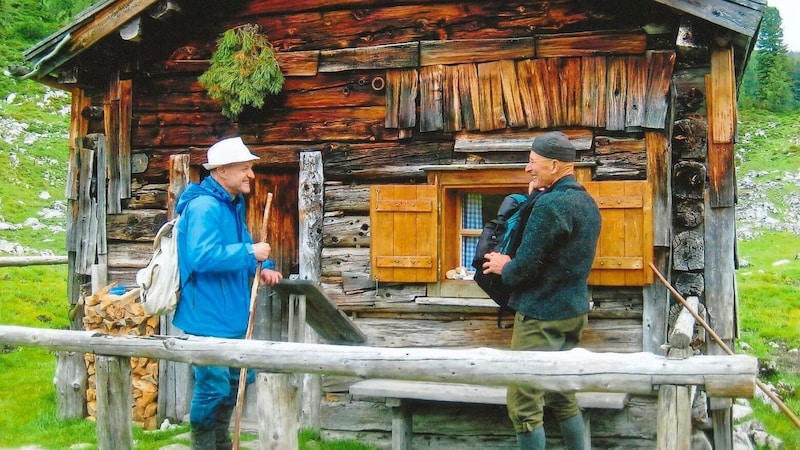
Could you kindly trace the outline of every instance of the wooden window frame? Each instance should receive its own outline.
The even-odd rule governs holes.
[[[461,201],[463,192],[489,193],[525,193],[531,176],[524,171],[524,164],[494,164],[489,165],[454,165],[425,167],[428,181],[424,197],[419,197],[411,191],[422,189],[423,185],[373,186],[371,196],[372,241],[371,264],[374,279],[383,281],[428,283],[428,296],[474,298],[486,298],[486,294],[471,280],[447,279],[447,270],[461,266]],[[591,168],[594,164],[576,163],[575,177],[597,201],[604,221],[597,254],[589,280],[589,285],[620,286],[641,286],[653,283],[653,275],[647,264],[653,257],[652,186],[645,180],[625,180],[591,181]],[[395,234],[384,234],[378,215],[393,217]],[[423,239],[415,238],[422,246],[408,246],[409,230],[416,225],[416,232],[425,235]],[[430,218],[397,219],[393,211],[406,216],[423,213]],[[397,199],[381,192],[390,193],[394,190],[402,196]],[[420,208],[423,203],[429,207]]]

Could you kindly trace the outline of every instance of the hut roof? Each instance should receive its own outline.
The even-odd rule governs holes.
[[[174,5],[171,0],[102,0],[78,15],[75,20],[39,42],[24,53],[24,60],[30,64],[29,72],[18,75],[45,83],[59,85],[52,74],[86,50],[91,48],[101,40],[139,18],[143,14],[154,14],[158,9],[169,10],[169,5]],[[681,13],[701,19],[735,33],[733,41],[744,53],[742,61],[746,62],[755,44],[764,9],[767,7],[766,0],[711,0],[700,2],[693,0],[647,0],[640,3],[657,3],[665,5]],[[347,3],[346,0],[325,1],[326,9],[338,3]],[[743,74],[743,67],[738,71]]]

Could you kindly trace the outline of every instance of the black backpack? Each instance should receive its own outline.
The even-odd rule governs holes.
[[[503,284],[500,275],[494,274],[483,274],[484,253],[497,252],[508,255],[513,258],[521,241],[523,232],[531,209],[536,198],[540,192],[535,190],[529,197],[522,194],[511,194],[505,197],[498,210],[496,218],[491,220],[485,224],[477,245],[475,256],[472,262],[472,267],[476,269],[474,279],[480,288],[486,292],[499,306],[497,322],[498,328],[503,328],[501,323],[503,314],[509,308],[508,304],[511,293],[511,288]]]

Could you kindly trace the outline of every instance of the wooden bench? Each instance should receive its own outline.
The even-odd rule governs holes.
[[[413,401],[430,401],[506,405],[506,388],[463,384],[377,379],[359,381],[349,387],[350,395],[361,397],[372,397],[385,398],[386,404],[392,408],[392,450],[411,450]],[[590,410],[595,409],[607,409],[622,410],[628,403],[628,394],[620,393],[608,393],[580,392],[575,395],[584,412],[586,449],[591,449]]]

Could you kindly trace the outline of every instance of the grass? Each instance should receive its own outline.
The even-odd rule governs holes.
[[[740,117],[739,142],[736,147],[738,177],[756,174],[753,192],[740,192],[740,198],[748,197],[773,204],[767,219],[741,225],[749,228],[754,238],[738,241],[738,255],[749,264],[738,270],[736,276],[739,295],[739,324],[740,334],[736,351],[758,357],[763,369],[760,378],[765,382],[776,386],[786,406],[796,415],[800,412],[800,327],[800,236],[792,232],[771,230],[765,225],[771,217],[787,223],[797,223],[787,205],[800,194],[800,185],[791,178],[800,175],[800,113],[778,115],[763,111],[743,111]],[[760,401],[751,401],[754,411],[753,416],[762,422],[769,433],[782,439],[786,450],[800,450],[800,429],[782,412],[777,412]]]

